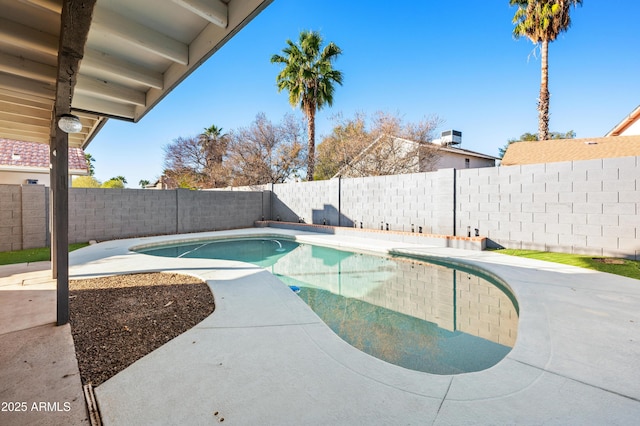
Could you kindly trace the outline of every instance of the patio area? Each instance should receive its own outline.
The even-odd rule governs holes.
[[[209,283],[217,303],[214,313],[203,322],[142,359],[95,389],[104,424],[209,424],[217,422],[245,424],[634,424],[640,414],[640,369],[635,365],[640,357],[640,289],[639,281],[577,268],[485,252],[427,246],[281,229],[256,228],[233,231],[108,241],[71,253],[71,278],[89,278],[103,275],[156,271],[170,271],[196,275]],[[505,359],[489,370],[452,376],[440,376],[408,370],[384,362],[356,350],[336,336],[295,293],[268,272],[253,265],[219,260],[158,258],[128,251],[134,245],[192,237],[267,235],[288,235],[302,242],[378,252],[392,251],[429,257],[488,272],[508,283],[521,305],[517,343]],[[28,397],[24,388],[1,390],[2,401]],[[0,303],[5,307],[7,280],[0,282]],[[38,397],[52,402],[56,394],[42,392]],[[8,377],[10,364],[2,363],[1,377]],[[45,327],[50,336],[67,327]],[[39,413],[43,425],[47,423],[52,413]],[[42,318],[43,324],[54,321],[55,312]],[[3,332],[2,339],[9,341],[16,335]],[[70,339],[70,333],[62,332],[56,339]],[[1,413],[0,423],[6,424],[6,413]],[[78,416],[76,424],[87,421]],[[17,412],[10,418],[21,420]]]

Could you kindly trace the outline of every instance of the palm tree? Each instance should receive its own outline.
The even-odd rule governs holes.
[[[554,41],[560,33],[567,31],[571,23],[569,10],[571,6],[582,5],[582,0],[510,0],[510,6],[518,6],[513,19],[514,27],[513,34],[516,39],[525,36],[535,44],[539,44],[541,49],[541,82],[540,95],[538,103],[539,125],[538,135],[540,140],[548,139],[549,112],[548,67],[548,43]]]
[[[94,176],[95,172],[95,167],[93,163],[95,160],[90,153],[85,153],[85,158],[88,168],[89,176]]]
[[[199,136],[200,147],[205,161],[204,168],[204,173],[214,188],[223,184],[225,179],[221,170],[223,159],[227,151],[228,141],[227,134],[222,133],[222,128],[212,124],[209,128],[205,128],[203,133]]]
[[[333,63],[342,52],[340,48],[332,42],[322,48],[323,39],[319,33],[314,31],[302,31],[299,36],[298,45],[290,40],[286,40],[287,46],[282,51],[284,55],[272,55],[271,63],[285,64],[283,68],[276,78],[278,91],[287,90],[289,94],[289,103],[294,107],[300,106],[307,119],[308,145],[307,180],[313,180],[315,160],[315,112],[326,105],[333,105],[334,83],[342,84],[343,76],[340,71],[333,69]]]

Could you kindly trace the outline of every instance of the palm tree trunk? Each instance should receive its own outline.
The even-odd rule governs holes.
[[[307,177],[307,181],[313,181],[315,161],[315,108],[309,108],[308,115],[307,126],[308,124],[308,154]]]
[[[540,95],[538,105],[539,119],[538,140],[547,140],[549,131],[549,99],[550,97],[548,87],[548,41],[544,40],[541,43],[541,82]]]

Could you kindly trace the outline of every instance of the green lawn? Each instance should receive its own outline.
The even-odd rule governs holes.
[[[503,249],[494,251],[497,253],[535,259],[552,262],[570,265],[619,275],[640,280],[640,261],[636,261],[623,259],[607,258],[588,255],[580,255],[560,253],[529,250]]]
[[[43,248],[39,248],[22,250],[4,252],[0,252],[0,265],[45,261],[50,260],[50,250],[47,246]],[[89,245],[88,243],[76,243],[69,245],[69,250],[70,252]]]

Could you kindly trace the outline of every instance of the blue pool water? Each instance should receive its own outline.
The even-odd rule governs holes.
[[[281,238],[254,238],[208,241],[144,249],[138,251],[146,254],[170,257],[209,258],[243,261],[266,268],[286,284],[300,289],[298,294],[334,332],[351,345],[382,360],[410,369],[437,374],[454,374],[483,370],[496,364],[510,351],[516,340],[518,312],[517,304],[510,292],[488,278],[457,268],[401,257],[379,256],[299,243]]]

